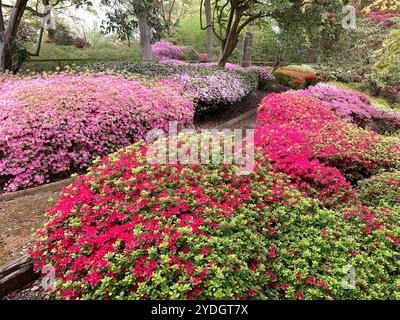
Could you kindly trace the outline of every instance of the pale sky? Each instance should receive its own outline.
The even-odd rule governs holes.
[[[89,28],[93,26],[96,21],[98,23],[96,24],[100,27],[102,21],[105,20],[105,13],[102,9],[100,4],[100,0],[92,0],[93,4],[92,8],[96,11],[96,15],[83,8],[75,9],[77,8],[72,7],[67,9],[68,13],[77,17],[81,19],[82,23],[87,27],[89,27]],[[63,17],[65,17],[64,14]],[[69,20],[68,17],[67,20]],[[57,15],[56,18],[57,20]]]

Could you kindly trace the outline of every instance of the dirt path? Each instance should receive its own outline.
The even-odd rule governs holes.
[[[34,195],[23,196],[13,200],[0,202],[0,264],[4,264],[12,259],[25,253],[30,248],[34,241],[34,237],[33,233],[45,222],[46,218],[45,212],[47,208],[55,204],[59,196],[59,191],[54,192],[46,192]]]

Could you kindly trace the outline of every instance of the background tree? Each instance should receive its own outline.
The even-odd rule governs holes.
[[[4,3],[4,0],[0,0],[0,71],[4,71],[9,70],[15,73],[19,68],[24,60],[30,55],[37,55],[40,50],[40,45],[43,33],[43,28],[40,30],[37,49],[35,53],[30,53],[23,47],[19,44],[15,44],[18,30],[25,14],[32,15],[43,19],[44,13],[43,6],[49,4],[56,8],[66,4],[78,6],[78,7],[84,5],[82,4],[91,5],[90,0],[56,0],[52,1],[48,0],[39,1],[25,0],[17,0],[12,4],[8,4]],[[18,61],[14,61],[16,57]]]
[[[232,54],[236,47],[240,36],[244,29],[250,24],[255,21],[268,17],[275,19],[280,25],[292,30],[301,26],[306,25],[315,29],[320,28],[323,24],[333,25],[332,20],[325,19],[322,13],[327,12],[339,12],[343,4],[341,0],[326,0],[322,1],[316,0],[285,0],[281,1],[259,0],[215,0],[212,2],[213,22],[212,27],[214,34],[220,41],[221,45],[221,51],[218,63],[219,66],[224,67],[229,58]],[[336,27],[341,24],[337,19],[334,24]]]
[[[201,28],[206,30],[207,32],[207,59],[211,61],[213,57],[213,24],[212,17],[211,0],[201,0],[202,4],[204,3],[204,9],[205,19],[206,24],[203,28],[202,14],[200,15],[201,21]],[[201,10],[203,10],[203,5],[202,5],[201,6]]]
[[[152,61],[151,41],[153,37],[158,38],[170,33],[171,29],[178,24],[182,16],[190,5],[191,1],[187,0],[176,1],[176,0],[169,1],[143,0],[103,0],[102,4],[108,8],[107,19],[102,26],[105,33],[109,33],[113,32],[117,33],[120,39],[130,41],[138,32],[140,42],[142,61]]]

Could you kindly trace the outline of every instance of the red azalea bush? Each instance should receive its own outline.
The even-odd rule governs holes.
[[[107,157],[87,175],[65,190],[58,204],[50,210],[50,220],[39,234],[39,240],[31,253],[35,260],[35,269],[39,270],[48,264],[55,268],[57,279],[55,286],[48,292],[50,297],[68,299],[241,299],[245,298],[290,299],[376,299],[399,298],[399,271],[397,267],[399,237],[398,212],[355,207],[342,213],[320,209],[314,200],[303,197],[290,182],[290,177],[274,171],[269,160],[257,151],[254,173],[236,177],[233,165],[150,165],[146,159],[147,148],[142,142]],[[356,269],[357,281],[352,290],[344,289],[345,282],[349,264]]]
[[[148,83],[146,81],[128,80],[121,77],[101,75],[95,76],[84,75],[78,76],[62,74],[52,76],[17,79],[3,82],[0,88],[0,191],[14,191],[18,189],[39,185],[71,174],[89,166],[94,158],[105,155],[141,139],[148,130],[156,128],[167,130],[169,121],[176,121],[182,126],[192,126],[194,107],[191,99],[181,94],[182,86],[171,80],[159,80]]]
[[[333,204],[347,201],[353,198],[352,191],[346,178],[353,182],[372,175],[384,168],[395,168],[399,166],[399,146],[394,145],[387,139],[372,132],[364,130],[342,120],[335,115],[327,105],[309,95],[304,95],[292,91],[279,94],[270,94],[262,102],[259,107],[256,131],[256,143],[263,148],[263,152],[275,162],[279,170],[291,175],[292,179],[298,183],[299,187],[317,197],[325,203]]]
[[[274,232],[272,224],[269,229],[268,216],[265,212],[276,206],[290,206],[296,203],[300,195],[281,173],[272,173],[269,165],[263,161],[257,160],[258,164],[255,175],[236,176],[232,167],[228,165],[149,165],[146,158],[147,148],[141,143],[120,151],[106,158],[86,176],[65,190],[58,205],[51,209],[49,222],[39,234],[39,240],[32,253],[37,271],[49,263],[55,268],[58,281],[50,295],[57,298],[112,299],[192,299],[216,298],[221,299],[264,298],[270,276],[265,265],[274,257],[274,246],[265,242],[263,232]]]
[[[393,172],[386,172],[358,182],[358,187],[359,195],[361,200],[363,204],[371,206],[379,206],[388,208],[392,208],[396,206],[400,208],[400,171]]]

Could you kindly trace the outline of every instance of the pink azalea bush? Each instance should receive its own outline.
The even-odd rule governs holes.
[[[168,59],[178,60],[182,59],[185,53],[185,48],[180,46],[175,45],[172,43],[166,40],[160,40],[152,45],[152,49],[154,56],[155,60],[160,61]]]
[[[183,85],[183,91],[190,93],[195,105],[195,110],[197,114],[207,112],[239,101],[256,89],[258,85],[258,75],[251,73],[234,71],[217,68],[210,68],[195,64],[190,64],[186,62],[178,60],[165,60],[164,63],[107,63],[95,64],[88,66],[89,70],[96,71],[111,71],[116,73],[121,72],[124,74],[142,74],[150,77],[172,79]]]
[[[332,110],[334,110],[340,117],[356,124],[362,127],[371,129],[380,133],[391,133],[400,130],[400,114],[393,112],[379,110],[370,102],[368,96],[362,93],[358,93],[344,90],[324,84],[318,84],[317,86],[309,87],[307,91],[311,93],[320,100],[328,103]]]
[[[257,66],[244,67],[234,64],[230,63],[226,63],[225,69],[232,71],[243,72],[251,74],[255,74],[259,77],[259,81],[263,84],[276,80],[274,76],[265,68]],[[218,63],[213,62],[209,62],[189,63],[181,60],[171,59],[164,59],[160,62],[173,65],[184,65],[188,66],[197,67],[216,68]]]
[[[98,76],[76,76],[63,74],[44,77],[26,78],[15,81],[4,81],[0,89],[0,190],[7,192],[38,185],[69,175],[73,172],[80,171],[89,166],[94,158],[105,155],[142,138],[147,131],[154,128],[167,129],[169,121],[176,121],[182,126],[192,126],[194,107],[190,98],[181,94],[182,86],[170,80],[159,80],[148,83],[144,81],[130,80],[115,76],[96,75]]]

